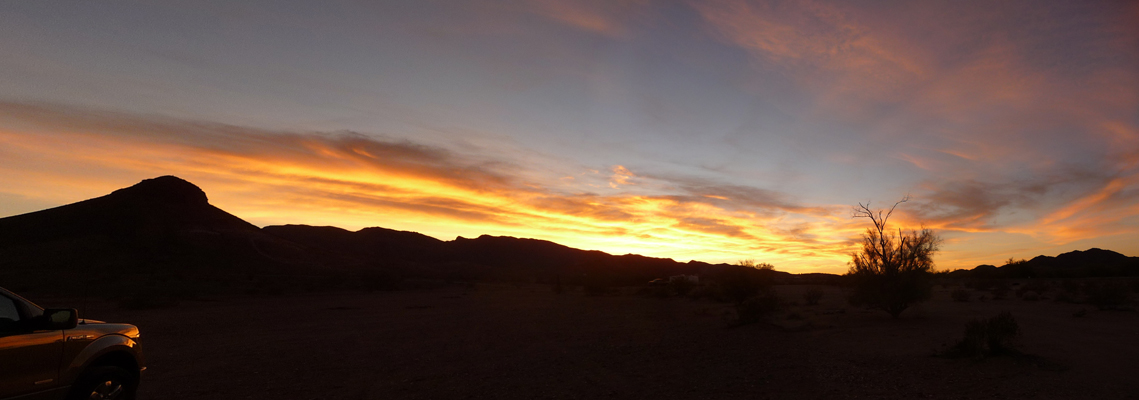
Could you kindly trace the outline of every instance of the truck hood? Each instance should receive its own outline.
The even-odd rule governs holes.
[[[101,321],[89,319],[81,319],[78,325],[74,328],[66,332],[70,335],[81,334],[88,334],[100,337],[109,334],[117,334],[129,337],[136,340],[139,336],[139,329],[135,326],[130,324],[116,323],[109,323]]]

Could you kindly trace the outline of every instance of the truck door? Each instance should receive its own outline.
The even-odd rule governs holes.
[[[63,345],[63,330],[31,330],[28,318],[18,307],[15,300],[0,294],[0,398],[25,394],[46,390],[57,386],[58,374],[61,361]]]

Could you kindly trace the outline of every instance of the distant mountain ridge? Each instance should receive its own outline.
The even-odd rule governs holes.
[[[257,227],[210,204],[205,193],[195,185],[172,175],[147,180],[104,196],[31,213],[0,219],[0,285],[18,284],[50,291],[72,291],[91,281],[113,282],[111,291],[142,285],[159,289],[171,282],[204,282],[221,292],[237,287],[267,287],[286,281],[317,285],[334,282],[370,280],[379,286],[392,279],[417,278],[455,280],[563,281],[569,285],[587,278],[614,284],[640,283],[664,275],[701,273],[726,266],[697,262],[680,263],[673,260],[632,255],[615,256],[603,252],[576,249],[543,240],[488,236],[443,241],[422,234],[375,227],[352,232],[340,228],[297,225]]]
[[[336,287],[345,286],[386,287],[403,279],[474,280],[581,283],[586,281],[617,285],[639,284],[655,278],[679,274],[711,274],[731,266],[693,261],[687,263],[632,254],[614,255],[594,250],[580,250],[544,240],[485,235],[445,241],[414,232],[374,227],[354,231],[328,226],[283,225],[260,228],[210,204],[205,192],[195,185],[172,175],[147,180],[104,196],[31,213],[0,219],[0,286],[20,285],[48,292],[88,291],[92,282],[99,282],[107,293],[141,287],[165,290],[172,286],[190,284],[222,292],[271,290],[276,286]],[[949,273],[950,277],[1023,277],[1139,275],[1139,259],[1106,250],[1090,249],[1003,266],[985,266]],[[836,274],[792,274],[776,271],[769,274],[783,282],[833,282]]]
[[[950,273],[949,277],[972,278],[1073,278],[1098,277],[1139,276],[1139,257],[1129,257],[1114,251],[1092,248],[1084,251],[1074,251],[1060,254],[1054,257],[1041,255],[1028,260],[1018,260],[999,267],[992,265],[981,265],[969,270],[958,270]]]

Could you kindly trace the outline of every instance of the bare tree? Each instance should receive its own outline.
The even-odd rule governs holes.
[[[898,205],[909,200],[908,196],[893,205],[888,211],[872,210],[869,202],[855,207],[853,218],[869,218],[873,225],[863,236],[861,250],[852,254],[852,262],[848,274],[855,281],[855,290],[850,299],[852,303],[865,305],[885,311],[895,319],[912,304],[928,299],[931,289],[931,272],[934,266],[932,255],[938,251],[940,240],[930,229],[913,230],[905,232],[899,228],[895,234],[887,228],[888,220]]]

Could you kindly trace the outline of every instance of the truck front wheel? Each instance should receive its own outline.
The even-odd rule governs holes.
[[[134,400],[137,387],[137,378],[125,369],[115,366],[93,366],[81,376],[73,387],[69,400],[103,400],[107,399],[122,400]]]

